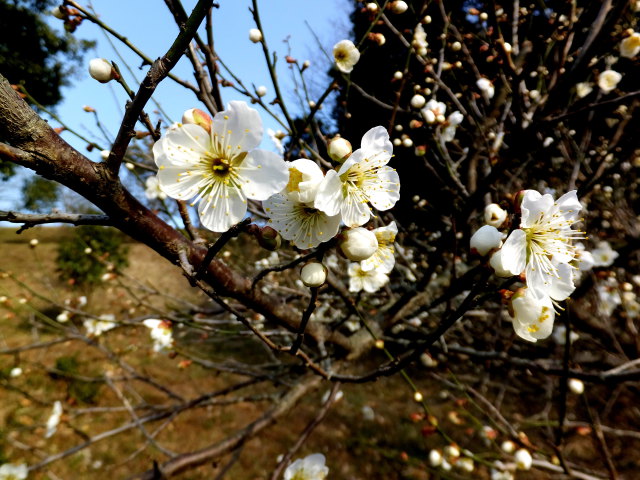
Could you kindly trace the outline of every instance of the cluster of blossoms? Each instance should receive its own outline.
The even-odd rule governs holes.
[[[555,316],[554,303],[566,300],[574,290],[574,273],[580,260],[579,250],[572,240],[583,238],[583,232],[570,228],[580,220],[578,216],[582,207],[574,190],[556,200],[549,194],[543,195],[533,190],[526,190],[520,194],[520,225],[511,232],[502,244],[503,234],[497,229],[505,223],[507,216],[497,205],[488,206],[485,213],[488,223],[476,232],[471,240],[471,247],[483,255],[493,252],[489,262],[498,276],[505,277],[520,275],[525,277],[526,286],[511,297],[511,302],[514,330],[521,338],[533,342],[551,335]]]
[[[230,102],[228,109],[208,119],[203,115],[183,117],[183,123],[171,128],[152,148],[158,169],[157,179],[160,190],[172,198],[184,200],[193,199],[191,205],[197,205],[202,225],[215,232],[224,232],[243,219],[247,210],[247,199],[260,200],[268,219],[268,225],[300,249],[312,248],[335,237],[342,224],[350,229],[345,232],[342,250],[352,261],[365,261],[358,267],[369,276],[375,271],[378,276],[375,289],[370,283],[359,287],[373,292],[389,279],[387,275],[394,266],[393,245],[397,231],[395,224],[372,231],[360,227],[370,220],[373,214],[372,208],[382,211],[392,208],[399,198],[399,178],[397,172],[387,164],[392,157],[393,147],[384,127],[375,127],[364,134],[359,150],[352,151],[350,143],[337,136],[329,146],[330,156],[341,165],[325,172],[314,161],[303,159],[286,162],[277,154],[255,148],[262,140],[262,124],[258,113],[243,102]],[[349,255],[349,249],[359,248],[362,238],[368,238],[370,246],[366,254]]]
[[[4,464],[0,465],[0,480],[25,480],[28,476],[28,468],[26,464],[17,465],[9,463]]]
[[[462,114],[458,111],[453,112],[447,117],[445,118],[446,106],[443,102],[439,102],[431,98],[421,110],[421,113],[425,121],[429,124],[437,124],[442,127],[441,135],[444,142],[449,142],[454,139],[457,126],[462,122],[464,118]]]
[[[147,319],[142,322],[150,331],[150,335],[153,342],[153,349],[155,352],[164,353],[170,351],[173,346],[173,336],[170,324],[165,321],[157,319]]]
[[[92,318],[85,320],[83,324],[89,336],[98,337],[103,333],[116,327],[115,318],[114,314],[102,314],[98,319]]]

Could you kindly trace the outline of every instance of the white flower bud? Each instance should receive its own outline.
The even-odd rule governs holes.
[[[507,217],[507,212],[498,205],[493,203],[486,206],[484,212],[484,219],[486,224],[498,228],[500,228],[506,219]]]
[[[357,262],[365,260],[373,255],[378,248],[378,242],[376,236],[373,232],[361,227],[356,227],[348,230],[341,235],[340,248],[343,254],[350,260]]]
[[[352,147],[349,141],[341,137],[337,136],[329,141],[328,149],[328,153],[332,160],[339,162],[343,162],[351,155],[352,151]]]
[[[69,313],[68,311],[64,311],[57,315],[56,320],[60,323],[66,323],[69,319]]]
[[[403,147],[410,148],[412,145],[413,147],[413,142],[411,138],[407,137],[402,140]]]
[[[392,143],[394,143],[392,144],[397,147],[401,145],[402,145],[402,140],[398,138],[395,138]]]
[[[419,392],[415,392],[413,397],[414,399],[414,401],[418,402],[418,403],[423,401],[423,395]]]
[[[305,60],[303,63],[302,68],[305,69],[309,68],[310,66],[311,65],[309,60]]]
[[[15,367],[11,369],[10,373],[10,377],[15,378],[20,376],[23,372],[22,368],[18,367]]]
[[[403,78],[403,73],[400,71],[396,71],[393,76],[394,79],[399,80]]]
[[[408,7],[407,3],[405,1],[399,0],[391,3],[390,7],[392,12],[396,14],[401,14],[407,11]]]
[[[38,239],[34,239],[36,238],[32,239],[31,238],[30,243],[29,241],[31,247],[36,247],[39,243]]]
[[[376,3],[372,2],[366,4],[366,9],[371,12],[375,14],[378,10],[378,6]]]
[[[322,263],[316,262],[312,262],[305,265],[301,270],[300,275],[301,279],[305,286],[310,287],[318,287],[324,284],[326,280],[327,273],[327,269]]]
[[[468,457],[466,457],[459,459],[456,463],[456,467],[468,473],[469,473],[473,472],[475,467],[474,464],[473,459]]]
[[[256,94],[260,97],[262,97],[266,95],[267,93],[267,89],[266,87],[261,85],[256,88]]]
[[[516,462],[517,468],[521,470],[529,470],[532,465],[532,457],[528,450],[524,449],[520,449],[515,452],[514,458]]]
[[[210,132],[212,122],[212,118],[205,112],[201,110],[196,108],[192,108],[184,112],[182,118],[182,124],[193,124],[198,125]]]
[[[640,33],[634,32],[633,34],[626,38],[621,41],[620,46],[620,53],[622,57],[631,58],[635,57],[640,51]]]
[[[432,449],[429,453],[428,457],[430,466],[435,467],[439,467],[442,463],[443,458],[442,455],[439,450]]]
[[[568,385],[571,392],[577,395],[581,395],[584,391],[584,384],[581,380],[573,378],[572,378],[568,380]]]
[[[490,225],[485,225],[474,233],[470,240],[470,247],[473,252],[474,248],[480,255],[485,256],[492,250],[499,248],[502,241],[502,234],[494,227]]]
[[[262,34],[260,30],[255,28],[253,28],[249,30],[249,38],[251,42],[256,43],[260,42],[262,39]]]
[[[513,441],[509,440],[507,440],[503,442],[502,441],[501,448],[505,453],[512,453],[515,451],[516,445]]]
[[[462,46],[460,42],[456,41],[451,46],[451,47],[453,51],[457,51],[461,50]]]
[[[57,7],[52,8],[50,12],[55,18],[60,19],[65,19],[66,17],[65,13],[61,10],[60,6],[55,6]]]
[[[492,83],[489,79],[485,78],[481,78],[477,80],[476,84],[479,89],[486,95],[486,97],[490,99],[494,97],[495,91],[494,87]]]
[[[456,459],[460,456],[460,452],[459,448],[455,445],[448,445],[443,448],[444,455],[449,461]]]
[[[581,82],[576,84],[576,93],[579,98],[583,98],[588,95],[593,91],[593,89],[590,83],[586,82]]]
[[[89,66],[89,70],[90,76],[101,83],[106,83],[115,78],[115,72],[111,63],[105,59],[101,58],[95,58],[90,61]]]
[[[110,150],[103,150],[100,152],[100,156],[103,161],[105,161],[109,158],[110,152],[111,154]]]
[[[425,106],[426,102],[426,101],[425,97],[419,94],[415,94],[411,99],[410,103],[413,108],[419,109]]]
[[[131,171],[133,171],[135,169],[135,165],[129,162],[125,162],[125,168],[126,168]]]

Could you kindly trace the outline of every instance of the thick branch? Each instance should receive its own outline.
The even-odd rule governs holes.
[[[25,224],[17,231],[20,233],[25,230],[39,224],[56,223],[69,223],[76,226],[81,225],[111,225],[112,223],[109,217],[105,215],[77,214],[60,212],[45,214],[28,214],[10,211],[0,211],[0,221],[5,221],[13,223],[20,223]],[[0,144],[0,157],[2,157],[2,144]]]

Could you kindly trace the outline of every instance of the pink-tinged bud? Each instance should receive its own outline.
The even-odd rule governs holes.
[[[93,107],[86,105],[84,107],[83,105],[83,110],[88,113],[91,113],[96,111]]]
[[[386,43],[386,39],[384,35],[381,33],[369,33],[368,35],[368,39],[373,42],[380,46],[384,45]]]
[[[515,196],[514,197],[514,211],[517,215],[521,213],[521,206],[526,190],[520,190],[522,191],[517,192]]]
[[[106,83],[114,79],[120,78],[118,74],[115,70],[110,62],[105,59],[101,58],[95,58],[90,61],[89,66],[89,70],[90,76],[101,83]]]
[[[329,141],[328,149],[328,153],[332,160],[342,163],[351,155],[352,151],[352,147],[349,141],[341,137],[337,136]]]
[[[378,248],[378,243],[376,235],[372,232],[362,227],[356,227],[345,231],[340,237],[339,246],[342,253],[350,260],[356,262],[365,260],[373,255]]]
[[[419,145],[415,147],[415,151],[414,152],[416,156],[422,156],[426,155],[427,150],[427,146],[425,145]]]
[[[327,269],[322,263],[316,262],[312,262],[307,264],[302,268],[300,273],[300,277],[305,286],[310,287],[318,287],[324,284],[326,280],[327,273]]]
[[[182,119],[182,124],[193,124],[198,125],[205,129],[209,133],[211,130],[212,118],[205,112],[201,110],[196,108],[192,108],[184,112]]]
[[[265,226],[254,232],[257,240],[261,247],[265,248],[266,250],[273,251],[279,249],[282,243],[282,237],[276,230],[269,226]]]

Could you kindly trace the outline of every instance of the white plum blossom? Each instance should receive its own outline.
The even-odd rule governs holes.
[[[591,270],[595,264],[595,259],[592,252],[586,250],[584,244],[579,242],[575,244],[576,250],[576,257],[578,269],[582,272]]]
[[[349,282],[349,292],[357,292],[364,290],[369,293],[373,293],[377,291],[389,281],[388,275],[376,269],[367,271],[362,270],[360,263],[351,263],[348,268]]]
[[[507,218],[507,214],[506,210],[502,209],[498,204],[493,203],[486,206],[484,212],[484,219],[486,224],[497,228],[501,227]]]
[[[602,92],[606,94],[614,90],[622,78],[622,76],[619,72],[612,70],[604,70],[598,77],[598,85]]]
[[[158,319],[145,319],[142,324],[150,329],[150,335],[153,341],[153,351],[162,353],[171,350],[173,346],[173,339],[171,327],[168,322]]]
[[[619,255],[616,251],[612,249],[609,243],[605,241],[599,243],[597,248],[593,249],[591,252],[593,259],[593,267],[608,267],[612,265]]]
[[[312,454],[302,459],[298,459],[288,466],[284,473],[283,480],[323,480],[327,477],[329,470],[325,463],[325,457],[321,454]]]
[[[336,66],[342,73],[350,73],[360,58],[360,52],[351,40],[342,40],[334,45],[333,50],[333,54]]]
[[[343,254],[350,260],[358,262],[370,258],[377,250],[379,245],[375,233],[362,227],[355,227],[347,230],[341,234],[339,246]]]
[[[337,234],[340,223],[340,214],[328,215],[314,206],[314,202],[318,188],[324,179],[321,169],[312,160],[300,159],[292,162],[286,162],[289,173],[289,180],[282,192],[272,196],[263,203],[263,207],[269,219],[268,224],[280,233],[281,237],[292,242],[299,248],[303,249],[312,248],[331,239]]]
[[[576,84],[576,93],[579,98],[583,98],[590,94],[593,90],[592,84],[588,82],[581,82]]]
[[[315,201],[315,207],[331,216],[341,213],[342,221],[349,227],[354,227],[362,225],[368,221],[372,214],[369,204],[382,211],[392,208],[398,200],[400,187],[399,176],[395,170],[387,165],[392,156],[393,147],[388,134],[384,127],[378,126],[366,132],[362,139],[361,148],[352,153],[349,157],[340,167],[338,171],[330,170],[326,175],[318,190]]]
[[[117,325],[115,322],[115,315],[111,314],[103,314],[97,319],[91,318],[84,321],[83,324],[87,331],[87,335],[98,337],[103,333],[116,327]]]
[[[145,184],[145,196],[150,200],[154,199],[163,200],[167,198],[167,194],[160,188],[160,184],[156,176],[151,176],[146,179]]]
[[[49,438],[54,435],[57,430],[57,427],[60,421],[61,416],[63,411],[62,409],[62,405],[60,401],[56,401],[53,406],[52,412],[47,421],[46,425],[46,429],[45,438]]]
[[[485,256],[492,250],[499,248],[502,242],[502,233],[494,227],[490,225],[484,225],[473,234],[470,240],[470,249],[477,251],[480,255]]]
[[[494,87],[492,83],[489,79],[483,77],[477,80],[476,84],[479,90],[484,94],[488,100],[494,97],[495,91]]]
[[[640,33],[634,32],[628,37],[622,40],[620,44],[620,54],[622,57],[631,58],[635,57],[640,51]]]
[[[521,222],[519,227],[510,234],[501,249],[500,257],[503,269],[517,275],[525,272],[527,285],[533,293],[541,297],[548,296],[557,301],[565,300],[575,289],[572,278],[572,267],[568,264],[576,258],[576,248],[571,243],[574,238],[581,238],[582,232],[570,228],[579,219],[578,215],[582,207],[579,201],[575,190],[567,193],[555,201],[550,194],[543,195],[533,190],[525,190],[521,206]]]
[[[17,465],[9,463],[6,463],[0,466],[0,480],[23,480],[27,478],[28,474],[28,468],[26,464]]]
[[[372,231],[377,239],[377,249],[371,256],[361,262],[361,266],[362,270],[367,271],[375,269],[387,274],[391,272],[395,264],[395,249],[394,244],[398,229],[394,220],[388,226],[375,229]]]
[[[446,106],[443,102],[439,102],[434,99],[429,100],[421,111],[421,113],[426,122],[431,124],[434,123],[441,123],[445,122],[445,118]]]
[[[446,125],[442,132],[442,138],[444,142],[448,142],[452,141],[455,137],[456,130],[458,125],[462,122],[464,118],[461,112],[456,111],[449,115],[446,121]]]
[[[284,161],[275,153],[257,149],[263,135],[262,123],[257,111],[247,106],[245,102],[231,101],[226,110],[217,113],[212,121],[210,134],[200,126],[191,124],[168,131],[152,148],[158,169],[158,177],[162,190],[170,197],[181,200],[194,199],[191,205],[198,204],[199,217],[204,227],[217,232],[224,232],[244,218],[247,208],[247,199],[265,200],[285,187],[289,178],[288,169]]]
[[[513,326],[516,334],[525,340],[532,342],[546,338],[552,333],[555,314],[552,301],[550,297],[546,296],[541,297],[532,292],[530,288],[523,288],[511,298],[511,304],[513,311]]]
[[[559,345],[564,346],[566,343],[566,327],[563,325],[559,325],[554,331],[552,335],[553,340]],[[570,331],[569,338],[570,344],[576,341],[580,338],[579,334],[573,331]]]

